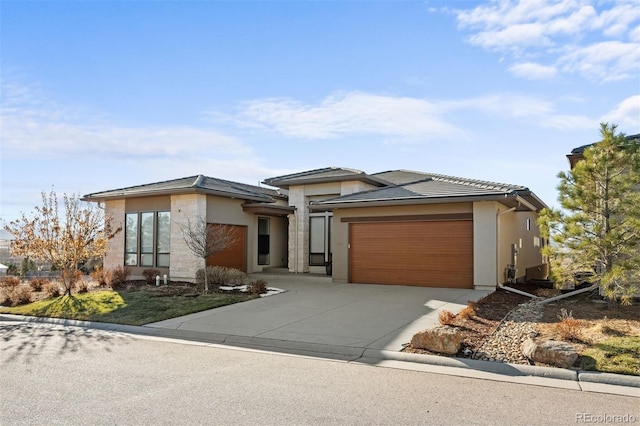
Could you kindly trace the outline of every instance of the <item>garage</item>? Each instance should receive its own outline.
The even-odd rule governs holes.
[[[233,268],[246,272],[247,272],[246,251],[247,227],[238,225],[217,225],[225,228],[229,231],[233,238],[232,244],[224,250],[212,256],[208,257],[206,262],[207,266],[221,266]]]
[[[349,223],[349,282],[356,283],[391,284],[430,287],[473,288],[473,220],[444,220],[442,221],[404,221]]]

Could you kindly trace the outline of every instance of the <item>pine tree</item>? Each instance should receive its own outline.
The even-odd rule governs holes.
[[[545,248],[545,254],[549,255],[554,280],[562,285],[574,283],[578,275],[590,275],[589,281],[600,284],[604,296],[613,299],[619,299],[627,305],[637,293],[640,280],[640,145],[637,140],[627,138],[621,133],[616,134],[617,126],[603,123],[600,128],[602,140],[584,150],[584,160],[579,161],[571,171],[559,173],[559,201],[563,210],[547,210],[542,212],[540,223],[543,230],[552,243]]]

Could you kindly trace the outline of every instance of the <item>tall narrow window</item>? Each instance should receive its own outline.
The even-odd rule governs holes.
[[[525,225],[527,231],[530,231],[531,229],[531,220],[530,218],[526,218]]]
[[[157,212],[157,237],[156,254],[157,258],[156,263],[157,267],[170,267],[170,212]]]
[[[140,244],[141,248],[140,263],[141,266],[153,266],[154,231],[154,212],[145,212],[140,214],[141,223],[140,226]]]
[[[138,262],[137,256],[138,256],[138,213],[127,213],[125,220],[125,265],[130,266],[137,266]]]
[[[325,266],[325,216],[319,216],[317,217],[310,217],[310,225],[309,244],[310,250],[309,265],[314,266]]]
[[[270,262],[269,254],[270,254],[270,218],[258,217],[258,265],[268,265]]]

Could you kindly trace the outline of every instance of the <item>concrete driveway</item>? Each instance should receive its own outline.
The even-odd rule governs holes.
[[[331,282],[331,277],[295,274],[269,274],[252,274],[252,278],[265,278],[269,286],[284,289],[284,293],[146,325],[150,327],[204,333],[233,337],[224,341],[256,347],[281,347],[285,342],[296,343],[302,348],[306,345],[351,348],[355,351],[370,349],[400,351],[416,332],[437,325],[439,312],[445,309],[455,313],[464,308],[469,300],[475,301],[487,295],[490,291],[381,285],[351,284],[338,284]]]

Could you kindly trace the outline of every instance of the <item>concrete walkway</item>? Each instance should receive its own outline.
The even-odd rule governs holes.
[[[416,332],[429,328],[437,324],[440,311],[447,310],[456,313],[466,306],[468,301],[476,301],[490,292],[486,291],[440,288],[428,288],[384,285],[338,284],[332,282],[330,277],[298,274],[256,274],[251,277],[266,279],[269,286],[284,289],[285,293],[146,325],[150,327],[251,338],[255,343],[257,338],[266,346],[271,346],[267,340],[282,342],[295,342],[300,344],[323,345],[334,347],[352,348],[358,352],[368,349],[400,351]]]

